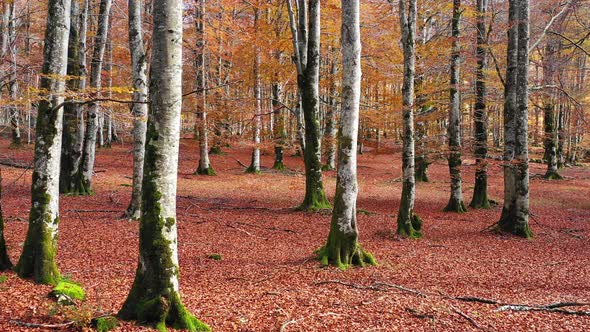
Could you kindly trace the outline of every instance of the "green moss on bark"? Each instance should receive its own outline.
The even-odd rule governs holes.
[[[216,175],[216,174],[213,168],[210,166],[204,169],[199,165],[195,173],[195,175],[201,175],[212,176]]]
[[[323,188],[319,188],[312,191],[307,194],[302,204],[295,209],[298,211],[315,212],[321,210],[327,209],[331,209],[332,207],[324,192]]]
[[[422,233],[421,230],[422,226],[422,222],[421,218],[412,212],[410,218],[403,217],[399,214],[397,224],[397,229],[396,233],[402,237],[406,237],[412,239],[417,239],[422,237]]]
[[[515,208],[513,207],[510,209],[503,208],[501,217],[496,226],[494,230],[499,233],[507,233],[524,238],[529,239],[533,238],[533,233],[528,224],[528,223],[518,219],[515,212]]]
[[[373,255],[362,248],[356,239],[349,238],[342,234],[336,234],[339,232],[331,232],[328,238],[328,243],[315,251],[317,258],[323,266],[333,265],[344,271],[345,270],[352,266],[364,267],[368,265],[372,265],[374,266],[378,264]]]
[[[32,207],[30,213],[29,227],[21,256],[15,268],[16,273],[22,278],[31,278],[37,283],[43,284],[56,285],[60,280],[60,274],[56,264],[55,259],[57,252],[57,239],[53,238],[51,231],[48,227],[49,224],[55,224],[55,228],[59,222],[59,218],[52,220],[50,215],[48,214],[47,207],[50,201],[50,196],[42,191],[38,191],[33,188],[32,193]],[[33,179],[33,184],[37,180],[35,173]]]
[[[123,306],[118,315],[123,320],[137,320],[140,324],[152,326],[161,331],[166,331],[166,326],[193,331],[208,331],[209,327],[199,321],[188,312],[182,304],[180,297],[172,282],[173,278],[178,278],[178,267],[174,261],[170,241],[165,237],[164,232],[169,230],[176,222],[175,218],[163,218],[161,202],[162,196],[158,189],[157,165],[162,153],[151,141],[158,141],[159,135],[152,122],[148,124],[147,138],[143,184],[142,205],[143,212],[140,223],[139,246],[139,263],[132,288]]]
[[[463,201],[455,198],[451,197],[447,205],[442,211],[449,212],[464,213],[468,211]]]
[[[416,169],[415,176],[415,181],[418,182],[429,182],[428,173],[428,167],[430,164],[424,155],[420,155],[415,158],[415,165]]]
[[[550,180],[561,180],[564,178],[556,171],[547,171],[545,175],[544,176],[545,179]]]
[[[473,195],[472,200],[469,206],[476,209],[488,209],[491,207],[489,199],[487,193],[487,171],[480,169],[476,170],[474,191]]]
[[[275,170],[279,171],[283,171],[285,170],[285,166],[283,162],[283,146],[281,145],[276,145],[274,148],[275,156],[275,160],[272,168]]]

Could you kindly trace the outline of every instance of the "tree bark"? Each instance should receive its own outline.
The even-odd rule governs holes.
[[[87,119],[83,150],[81,161],[81,166],[76,176],[76,188],[71,194],[85,195],[89,195],[93,194],[92,182],[96,152],[97,136],[99,128],[99,102],[93,102],[88,105],[87,115]],[[101,0],[99,12],[97,33],[95,37],[95,42],[91,64],[90,79],[90,88],[96,91],[97,94],[100,93],[101,85],[101,75],[107,37],[109,26],[109,18],[112,0]]]
[[[556,95],[553,89],[547,88],[543,95],[544,129],[545,134],[544,141],[545,154],[544,158],[547,162],[547,170],[545,174],[545,178],[550,179],[562,179],[558,172],[557,159],[557,137],[555,113]],[[543,60],[543,85],[547,87],[555,84],[555,73],[556,75],[558,41],[554,36],[550,36],[545,46],[545,50]]]
[[[262,123],[261,114],[262,113],[261,106],[261,78],[260,74],[261,60],[261,51],[259,46],[255,46],[255,57],[253,69],[254,75],[254,85],[253,89],[255,101],[255,112],[253,121],[254,125],[253,132],[253,142],[254,144],[251,159],[251,164],[246,170],[247,173],[257,174],[260,173],[260,148]],[[260,9],[255,7],[254,22],[254,27],[256,35],[258,36],[260,20]]]
[[[488,0],[477,0],[476,4],[477,20],[476,26],[477,30],[477,40],[476,55],[477,61],[475,91],[476,95],[474,115],[475,139],[475,147],[476,167],[474,191],[470,207],[475,208],[490,208],[490,204],[487,191],[487,174],[488,164],[487,160],[488,146],[488,121],[486,101],[487,95],[486,84],[487,54],[487,34],[486,25]]]
[[[7,41],[8,43],[7,48],[10,54],[11,61],[8,88],[9,96],[13,104],[9,106],[8,111],[10,116],[11,134],[11,147],[18,148],[22,146],[22,138],[20,126],[21,120],[21,113],[16,104],[18,98],[17,65],[17,51],[18,53],[16,42],[16,25],[17,21],[16,14],[16,1],[5,1],[5,7],[9,12],[4,14],[8,16],[7,29]]]
[[[452,49],[450,71],[451,71],[450,88],[449,123],[448,125],[449,149],[448,163],[449,167],[451,186],[449,202],[443,211],[455,212],[462,213],[467,211],[463,201],[462,192],[461,163],[462,165],[461,154],[462,147],[461,140],[461,122],[460,118],[461,114],[460,95],[459,87],[460,81],[460,53],[461,49],[459,41],[461,13],[461,0],[453,0],[453,6],[452,29]]]
[[[504,116],[505,133],[504,170],[504,204],[501,217],[498,223],[498,230],[527,238],[533,237],[528,223],[529,211],[529,180],[528,157],[528,85],[529,1],[527,0],[509,0],[509,18],[510,28],[508,34],[509,39],[507,53],[508,63],[506,77]]]
[[[414,140],[414,104],[415,100],[414,91],[415,63],[416,8],[416,0],[399,0],[399,14],[401,30],[401,42],[403,47],[404,67],[404,74],[402,90],[402,95],[403,111],[402,109],[403,135],[402,159],[403,185],[397,221],[397,234],[411,238],[418,238],[422,236],[421,232],[422,220],[414,213],[415,191],[415,164],[414,157],[415,153]]]
[[[8,270],[8,269],[12,268],[12,264],[8,255],[7,250],[6,243],[4,235],[4,222],[3,218],[1,198],[2,198],[1,187],[2,178],[0,169],[0,271]]]
[[[134,282],[129,294],[119,314],[122,319],[133,320],[153,326],[160,330],[165,330],[167,326],[193,331],[210,329],[192,316],[182,304],[179,291],[176,210],[177,173],[180,131],[180,118],[182,103],[182,1],[178,0],[154,1],[153,34],[153,45],[150,84],[150,105],[146,140],[141,222],[140,220],[139,259]]]
[[[147,98],[148,100],[147,69],[147,65],[146,54],[143,42],[143,12],[141,0],[129,0],[128,4],[129,16],[129,47],[131,55],[132,76],[134,89],[133,98],[135,102],[132,107],[132,111],[134,119],[133,124],[133,138],[134,142],[133,155],[133,173],[132,194],[130,203],[125,213],[126,217],[132,219],[139,219],[141,215],[141,198],[146,136],[148,111]]]
[[[320,261],[324,265],[332,264],[344,270],[351,265],[363,266],[367,264],[376,265],[374,257],[362,249],[358,242],[358,235],[356,202],[358,194],[357,171],[357,140],[359,123],[361,84],[361,67],[360,14],[359,1],[342,0],[342,26],[341,30],[343,66],[342,87],[342,111],[338,141],[338,172],[334,205],[330,230],[326,245],[319,250]]]
[[[80,121],[79,113],[81,112],[82,107],[75,103],[66,103],[64,106],[62,139],[62,152],[60,174],[60,193],[68,194],[74,192],[76,187],[74,179],[80,163],[82,142],[79,139],[78,131],[81,129],[78,121]],[[70,78],[66,83],[69,90],[75,92],[79,92],[81,87],[81,76],[83,75],[80,64],[80,58],[82,51],[80,48],[80,7],[78,1],[74,1],[71,5],[71,16],[68,46],[68,57],[67,74]],[[71,97],[66,101],[76,101],[76,98]]]
[[[323,170],[335,170],[336,148],[337,143],[336,138],[336,125],[337,127],[336,118],[338,106],[337,103],[337,87],[336,83],[337,67],[336,59],[332,59],[331,62],[330,75],[329,100],[329,105],[327,106],[326,119],[326,123],[324,141],[326,160]]]
[[[31,208],[29,218],[29,226],[22,253],[15,270],[20,277],[31,278],[37,283],[50,284],[55,284],[61,279],[55,260],[57,249],[57,240],[59,217],[59,173],[61,153],[63,108],[55,106],[62,104],[65,85],[63,78],[66,74],[67,66],[67,55],[70,20],[70,0],[49,0],[48,7],[47,23],[45,35],[43,68],[40,87],[42,91],[47,91],[47,95],[39,101],[36,129],[36,137],[34,157],[34,169],[32,179],[32,191]]]
[[[305,126],[305,145],[304,156],[306,179],[306,185],[305,196],[303,202],[298,209],[306,211],[313,211],[331,207],[324,191],[322,178],[320,125],[319,120],[319,80],[320,58],[320,0],[310,0],[308,8],[308,19],[307,62],[302,66],[303,70],[303,75],[298,75],[298,85],[301,92],[301,97]]]

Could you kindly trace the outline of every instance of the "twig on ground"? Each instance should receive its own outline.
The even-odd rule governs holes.
[[[417,318],[423,319],[427,318],[430,319],[434,319],[435,317],[434,315],[427,313],[422,313],[415,309],[408,307],[407,308],[406,306],[405,311],[409,313],[413,316]]]
[[[456,307],[451,304],[449,304],[450,306],[453,310],[454,311],[462,317],[464,318],[475,327],[478,329],[483,329],[473,318],[466,314]]]
[[[64,322],[66,323],[54,324],[49,324],[31,323],[14,320],[10,320],[9,322],[16,325],[31,328],[36,328],[55,329],[59,329],[71,326],[75,323],[74,321]]]

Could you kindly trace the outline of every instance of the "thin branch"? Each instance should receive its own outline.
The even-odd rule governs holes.
[[[545,36],[547,32],[551,27],[555,21],[565,13],[570,7],[570,5],[576,0],[569,0],[564,6],[561,10],[561,11],[551,18],[547,25],[546,25],[538,39],[529,47],[529,52],[530,52],[535,49]]]

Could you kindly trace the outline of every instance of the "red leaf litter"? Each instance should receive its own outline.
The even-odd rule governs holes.
[[[564,181],[547,181],[538,177],[546,170],[543,164],[531,164],[531,225],[536,238],[528,240],[482,231],[499,219],[501,206],[459,214],[441,212],[449,196],[448,167],[443,159],[430,166],[431,183],[418,183],[416,210],[424,221],[424,238],[419,240],[399,239],[394,233],[401,188],[400,153],[370,151],[359,157],[360,193],[358,203],[361,244],[380,262],[378,267],[352,268],[344,272],[332,267],[320,267],[312,252],[323,244],[329,231],[330,213],[305,213],[292,211],[303,199],[304,180],[302,159],[286,154],[285,160],[290,172],[280,174],[267,169],[260,175],[246,175],[235,159],[248,162],[251,149],[237,142],[222,155],[211,155],[212,164],[218,175],[213,177],[192,175],[197,165],[198,149],[195,140],[183,139],[181,143],[177,205],[182,299],[192,313],[217,331],[584,331],[590,330],[590,316],[568,314],[563,312],[498,310],[504,304],[539,306],[562,302],[590,303],[590,245],[590,173],[588,168],[576,167],[563,170]],[[131,286],[137,262],[138,223],[119,218],[129,202],[133,151],[129,145],[118,145],[110,149],[99,149],[94,197],[61,197],[58,264],[62,273],[83,285],[87,292],[87,301],[79,306],[93,315],[118,312]],[[51,288],[20,279],[11,271],[0,273],[8,279],[0,285],[0,331],[44,330],[24,327],[14,321],[57,325],[72,318],[55,312],[55,304],[46,297]],[[26,234],[30,196],[31,171],[3,166],[3,204],[7,243],[13,264],[17,261]],[[501,202],[503,189],[501,163],[491,160],[489,170],[490,197]],[[8,150],[9,141],[3,140],[0,144],[3,157],[31,164],[32,146],[21,150]],[[464,195],[468,204],[473,191],[474,160],[466,159],[463,164]],[[334,197],[335,172],[326,172],[324,178],[328,196]],[[116,331],[143,331],[147,329],[124,321]],[[498,304],[460,301],[455,297],[473,297],[495,300]],[[271,146],[262,155],[262,165],[271,166],[273,158]],[[571,311],[590,311],[590,305],[561,308]],[[221,254],[222,260],[210,259],[210,254]]]

